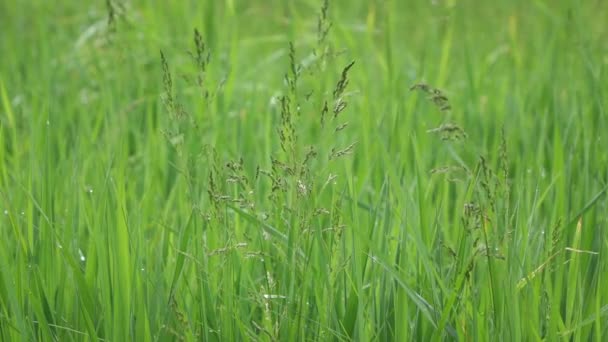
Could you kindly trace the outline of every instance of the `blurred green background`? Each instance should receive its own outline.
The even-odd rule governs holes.
[[[139,1],[1,1],[0,6],[0,227],[0,334],[2,340],[116,341],[215,340],[603,340],[608,312],[607,271],[607,114],[608,8],[603,1],[328,1],[327,19],[322,21],[324,1]],[[281,149],[281,95],[291,99],[290,116],[297,138],[292,156]],[[322,103],[343,100],[349,104],[330,125],[349,124],[340,132],[319,126]],[[417,83],[426,83],[447,96],[452,110],[440,111],[423,91],[409,91]],[[193,62],[195,28],[200,32],[210,59],[203,73]],[[450,123],[466,131],[466,140],[428,132]],[[349,62],[354,61],[343,96],[332,99],[332,92]],[[187,114],[180,115],[163,104],[169,93]],[[290,174],[272,159],[302,167],[301,176]],[[298,89],[291,92],[287,83],[292,67],[297,69]],[[173,84],[168,88],[159,51],[164,54]],[[327,156],[353,144],[355,149],[340,159]],[[310,148],[319,154],[311,163],[302,162]],[[329,28],[327,38],[319,40],[319,28]],[[272,190],[278,178],[283,191]],[[243,169],[226,166],[236,161]]]

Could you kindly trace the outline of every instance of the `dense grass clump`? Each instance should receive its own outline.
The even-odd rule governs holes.
[[[608,264],[604,258],[608,248],[608,173],[606,89],[608,7],[594,1],[519,2],[430,1],[425,3],[307,0],[294,2],[259,1],[147,4],[123,1],[87,2],[8,2],[0,4],[0,227],[0,341],[134,341],[345,340],[372,341],[541,340],[603,341],[608,333]]]

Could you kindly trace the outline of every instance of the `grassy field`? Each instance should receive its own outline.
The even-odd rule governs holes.
[[[21,1],[0,1],[0,341],[491,341],[605,341],[608,334],[608,113],[606,107],[608,96],[608,7],[602,0],[508,1],[246,1]]]

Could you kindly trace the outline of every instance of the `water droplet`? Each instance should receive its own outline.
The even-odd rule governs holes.
[[[5,209],[4,212],[5,215],[8,215],[8,210]]]
[[[287,297],[282,295],[274,294],[263,294],[264,299],[286,299]]]
[[[86,259],[84,255],[80,249],[78,249],[79,254],[80,258],[81,261],[85,261]]]
[[[273,96],[270,98],[269,105],[273,107],[278,105],[278,101],[277,97]]]

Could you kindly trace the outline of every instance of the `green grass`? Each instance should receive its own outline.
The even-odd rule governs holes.
[[[491,4],[474,1],[331,1],[327,10],[320,1],[224,1],[176,3],[45,1],[0,2],[0,14],[0,278],[0,341],[234,341],[243,340],[474,341],[602,341],[608,333],[608,235],[607,73],[608,67],[608,8],[600,1],[499,1]]]

